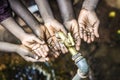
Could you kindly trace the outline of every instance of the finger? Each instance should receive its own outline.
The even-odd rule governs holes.
[[[40,44],[36,44],[32,49],[35,51],[38,56],[40,56],[45,57],[44,52],[41,48],[42,44],[40,47]]]
[[[82,26],[84,25],[79,24],[79,30],[80,38],[83,39],[83,31],[84,31]]]
[[[59,52],[55,52],[55,55],[54,55],[56,59],[59,55]]]
[[[57,46],[56,42],[57,44],[57,42],[54,36],[51,36],[47,41],[49,45],[49,47],[53,47],[50,49],[55,48],[53,49],[58,50]]]
[[[51,52],[51,53],[56,59],[58,57],[60,53],[59,52],[52,49]]]
[[[53,47],[56,51],[59,50],[55,44],[51,46],[53,46]]]
[[[83,38],[86,43],[87,40],[87,33],[84,29],[83,36]]]
[[[77,32],[73,34],[73,37],[75,41],[75,46],[76,50],[79,50],[80,48],[81,38],[80,40],[79,32]]]
[[[88,35],[87,42],[88,43],[92,42],[91,41],[90,35],[89,37]]]
[[[51,60],[47,57],[46,56],[45,60],[47,61]],[[42,60],[41,58],[40,61]],[[43,59],[43,60],[44,60],[44,59]]]
[[[53,40],[53,41],[57,49],[55,50],[60,50],[60,45],[58,40],[54,35]]]
[[[43,45],[41,46],[40,47],[43,53],[42,54],[41,53],[42,57],[46,57],[48,54],[44,48]]]
[[[36,47],[36,43],[32,43],[32,44],[28,42],[29,43],[24,44],[25,46],[32,49],[35,45]]]
[[[76,46],[76,50],[79,51],[80,49],[81,39],[79,38],[77,38],[76,42],[75,40],[76,45],[74,46]]]
[[[36,55],[33,56],[35,57],[30,57],[37,60],[38,61],[48,61],[50,59],[47,57],[40,57]]]
[[[49,46],[51,49],[58,50],[58,49],[53,41],[50,43],[49,42]]]
[[[51,60],[47,57],[43,58],[45,57],[40,57],[42,58],[35,60],[38,62],[45,62]]]
[[[24,56],[26,56],[34,58],[37,56],[34,52],[31,53],[30,51],[28,54],[24,54]]]
[[[66,35],[67,35],[67,31],[66,30],[62,28],[61,31]]]
[[[36,50],[38,49],[34,50],[34,51],[38,56],[42,56],[41,53],[42,55],[42,51],[40,50]]]
[[[54,47],[49,45],[51,53],[50,51],[50,53],[56,58],[60,55],[59,54],[54,48]]]
[[[99,21],[95,23],[97,24],[94,25],[94,34],[98,39],[99,35],[98,30],[99,25]]]
[[[87,32],[87,43],[90,43],[91,41],[91,32]]]
[[[33,45],[32,49],[34,50],[40,47],[40,44],[33,44],[32,47]]]
[[[65,46],[65,44],[63,47],[65,51],[66,54],[68,51],[68,50]]]
[[[64,46],[64,44],[60,43],[60,48],[62,52],[62,53],[66,53]]]
[[[33,58],[29,57],[26,56],[25,59],[26,61],[37,62],[45,62],[47,60],[44,58],[37,60]]]
[[[44,45],[44,49],[46,50],[47,53],[49,50],[49,49],[47,45]]]
[[[59,27],[60,31],[64,32],[65,35],[67,35],[67,31],[66,31],[64,26],[59,23],[58,24],[57,26]],[[58,31],[59,31],[59,30],[58,29]]]
[[[55,41],[55,43],[57,50],[60,50],[60,45],[58,41]]]
[[[44,44],[46,42],[42,41],[36,37],[34,39],[37,43]]]
[[[95,32],[91,32],[91,41],[93,42],[95,38],[94,33]]]

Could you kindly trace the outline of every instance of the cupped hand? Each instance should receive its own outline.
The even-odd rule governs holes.
[[[48,43],[48,38],[49,40],[53,38],[50,38],[50,34],[48,30],[44,25],[41,25],[41,24],[37,26],[36,26],[36,29],[34,30],[35,35],[37,35],[37,37],[42,38],[45,42]],[[53,48],[49,51],[48,57],[52,58],[51,57],[54,57],[57,58],[60,55],[60,52],[57,51],[54,49]],[[49,47],[52,47],[52,45],[49,44],[47,44],[47,47],[49,45]],[[50,38],[50,39],[49,39]]]
[[[78,19],[79,29],[80,34],[80,38],[84,39],[84,41],[86,41],[88,43],[92,42],[92,40],[93,42],[96,36],[98,39],[99,35],[98,31],[99,25],[99,19],[98,19],[96,14],[95,11],[91,11],[84,9],[83,8],[80,12]]]
[[[40,57],[46,57],[48,54],[49,49],[48,48],[44,41],[40,39],[39,39],[35,36],[33,34],[29,34],[22,40],[22,44],[29,48],[33,51]]]
[[[44,62],[49,60],[49,58],[47,57],[42,57],[38,59],[38,57],[34,52],[30,51],[30,49],[22,45],[21,45],[17,48],[16,52],[24,59],[29,62]]]
[[[80,48],[80,46],[81,40],[79,34],[78,24],[76,20],[74,19],[64,22],[65,27],[71,32],[73,37],[75,41],[75,45],[77,50],[81,49]]]
[[[64,44],[63,44],[56,38],[55,34],[59,31],[61,31],[66,34],[66,31],[63,25],[61,24],[56,20],[50,20],[47,22],[45,22],[45,25],[49,33],[48,38],[47,36],[47,41],[49,45],[49,46],[53,51],[54,52],[57,54],[61,53],[59,52],[62,51],[62,53],[67,53],[68,51]]]

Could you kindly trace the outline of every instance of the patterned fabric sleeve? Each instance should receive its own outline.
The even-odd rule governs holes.
[[[11,9],[9,5],[7,0],[0,0],[0,22],[1,22],[11,16]]]

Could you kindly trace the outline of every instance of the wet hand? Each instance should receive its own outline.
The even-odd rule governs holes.
[[[16,52],[24,59],[29,62],[44,62],[49,60],[49,58],[47,57],[42,57],[39,59],[38,60],[38,56],[28,48],[22,45],[21,45],[17,48]]]
[[[92,42],[92,40],[93,42],[96,36],[98,39],[99,35],[98,30],[99,24],[99,20],[96,15],[95,11],[91,11],[84,9],[83,8],[80,12],[78,19],[79,28],[80,38],[84,39],[84,41],[86,41],[88,43]]]
[[[39,39],[35,36],[31,34],[27,35],[22,41],[22,44],[29,48],[33,51],[36,53],[34,54],[36,54],[40,57],[46,57],[48,54],[49,49],[48,48],[44,41]]]
[[[41,25],[36,26],[36,27],[35,31],[34,31],[36,35],[40,38],[42,38],[47,44],[48,42],[48,40],[50,36],[50,34],[48,30],[45,26],[40,24]],[[56,51],[56,50],[52,48],[49,52],[48,57],[51,57],[49,58],[53,57],[57,58],[60,54],[60,53]],[[49,45],[50,48],[53,46],[48,44],[47,47]]]
[[[55,35],[57,33],[55,32],[61,31],[65,33],[66,35],[66,31],[63,25],[62,25],[56,20],[49,20],[49,21],[45,23],[45,25],[49,33],[49,35],[47,35],[47,40],[49,47],[53,50],[51,51],[56,52],[54,53],[59,55],[60,51],[62,51],[62,53],[67,53],[68,51],[64,44],[63,44],[57,39]]]
[[[77,50],[81,49],[80,48],[80,46],[81,40],[79,34],[78,24],[76,20],[74,19],[72,19],[72,20],[64,22],[65,27],[71,32],[73,37],[75,41],[75,45]]]

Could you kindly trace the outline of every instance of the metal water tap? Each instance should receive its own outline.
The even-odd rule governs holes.
[[[69,32],[68,35],[66,35],[62,32],[60,31],[56,33],[56,36],[59,40],[60,38],[60,40],[67,48],[72,55],[72,59],[73,59],[78,68],[77,75],[76,73],[77,77],[77,78],[75,78],[76,76],[72,79],[74,80],[80,80],[81,78],[85,78],[86,78],[89,71],[89,67],[86,60],[81,54],[81,53],[78,52],[75,48],[75,44],[73,38]],[[80,79],[78,78],[79,77],[80,77]]]

